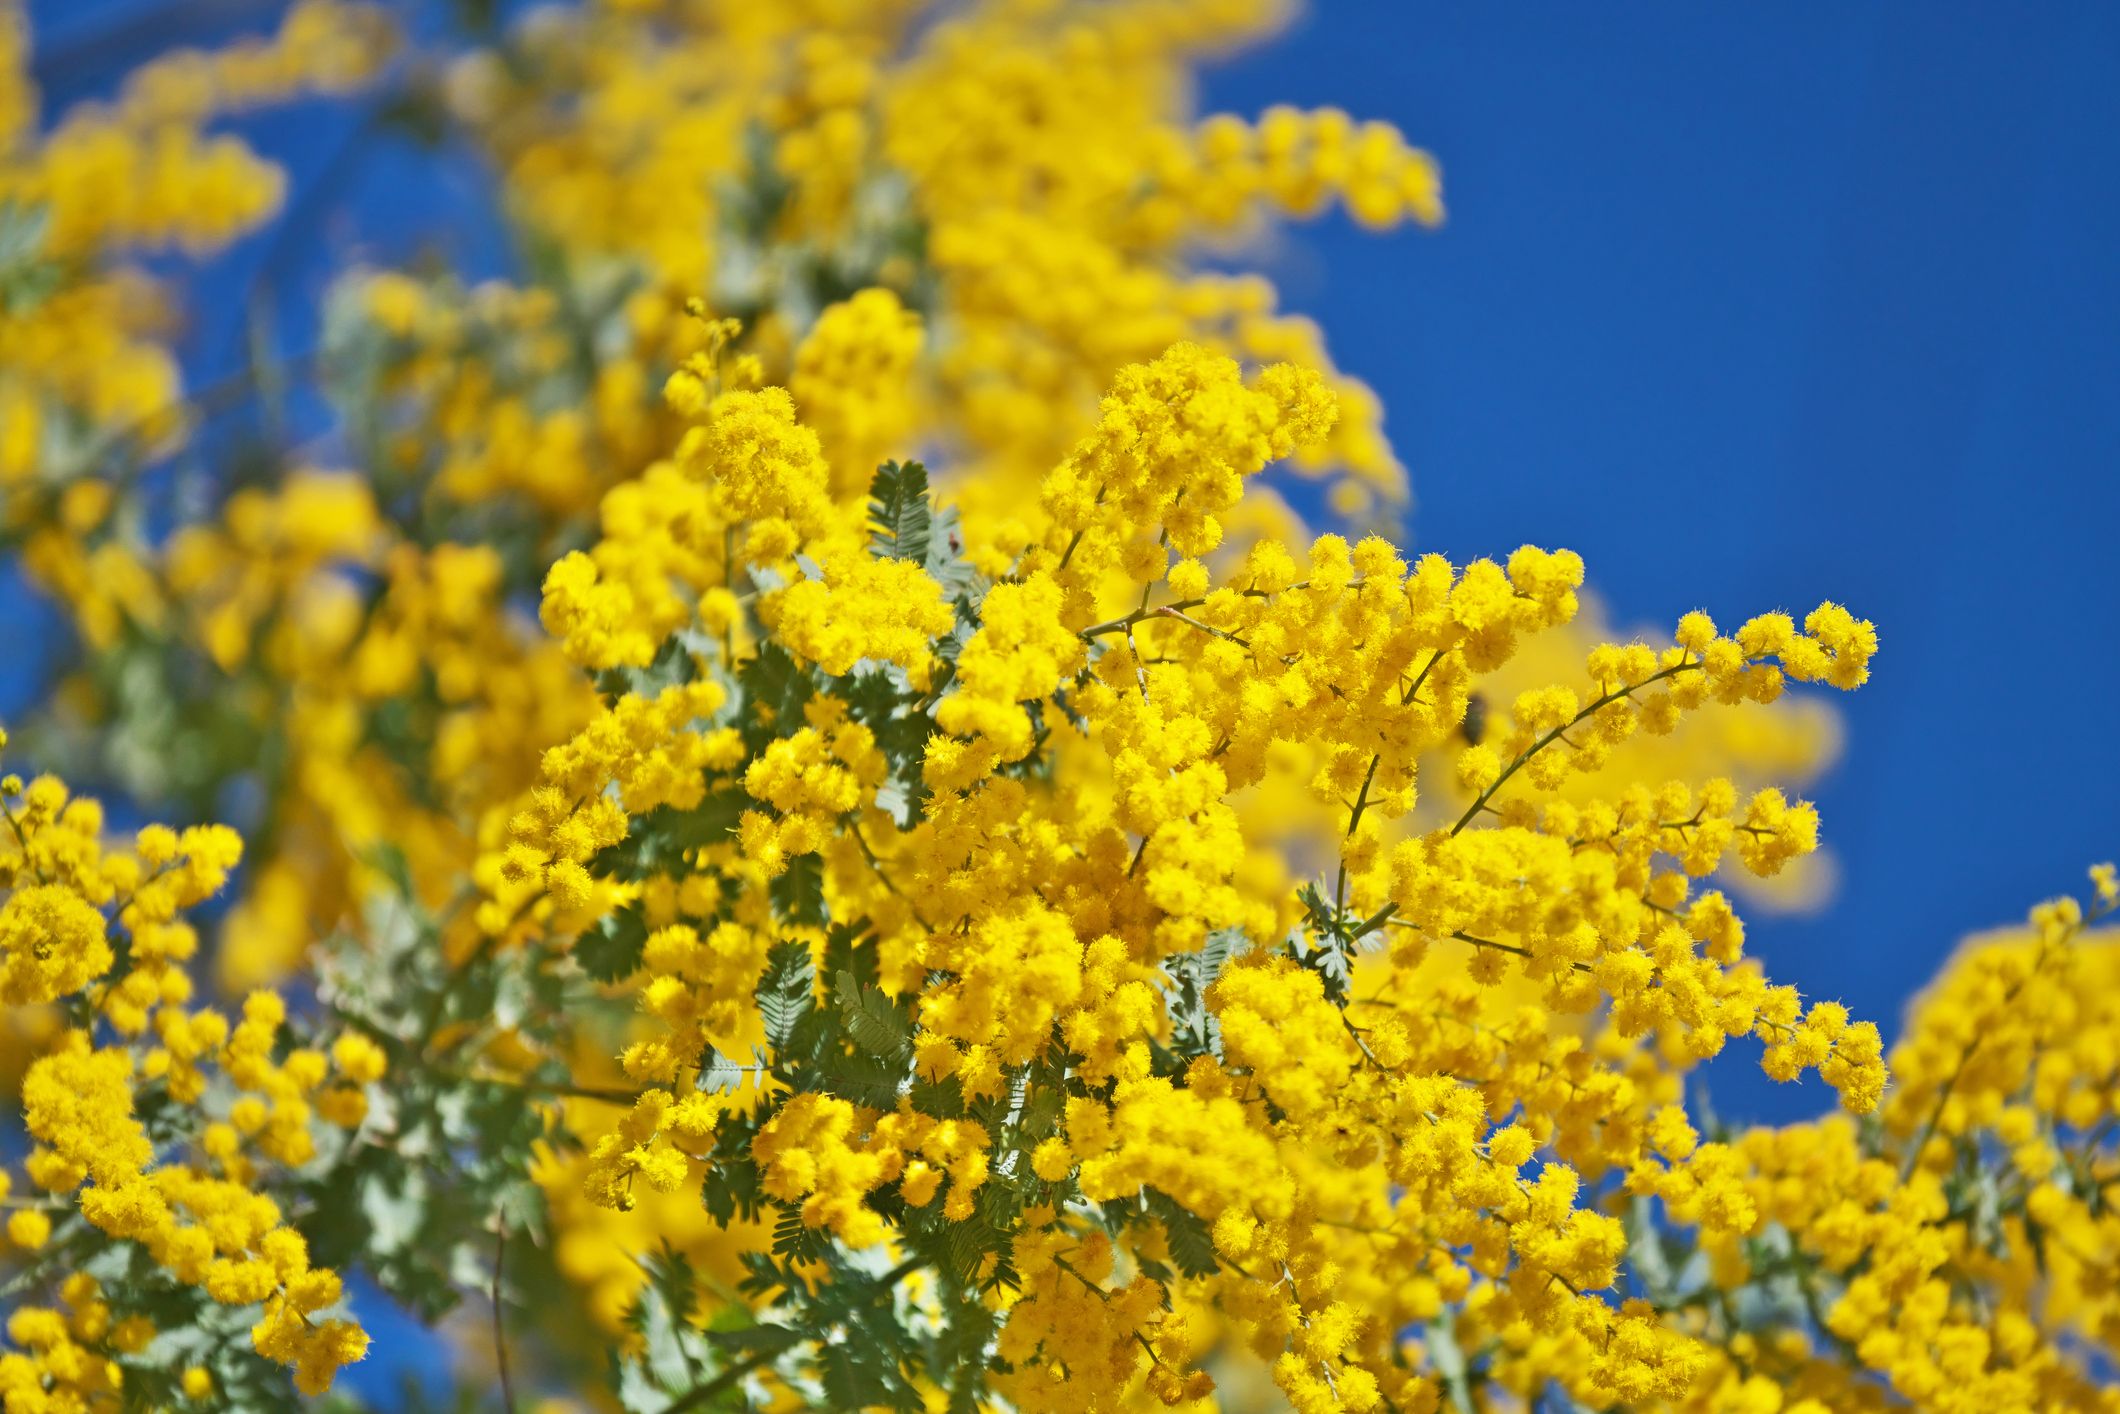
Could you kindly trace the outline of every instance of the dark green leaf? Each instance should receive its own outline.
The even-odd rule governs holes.
[[[779,1324],[761,1323],[729,1329],[712,1329],[702,1332],[703,1337],[716,1347],[750,1353],[784,1350],[801,1343],[805,1338],[800,1331]]]
[[[827,930],[822,971],[836,979],[840,972],[850,973],[858,984],[872,986],[877,983],[878,975],[875,948],[860,946],[869,926],[866,920],[852,920],[832,924]]]
[[[743,812],[758,804],[739,789],[731,788],[707,795],[697,806],[682,811],[671,806],[659,806],[630,820],[627,838],[599,852],[591,861],[590,871],[599,877],[633,881],[681,870],[688,851],[729,841]]]
[[[788,861],[787,869],[769,883],[769,897],[777,916],[791,926],[820,927],[827,917],[823,886],[823,866],[821,857],[809,854],[795,856]]]
[[[838,690],[848,703],[851,718],[870,729],[891,770],[889,777],[878,790],[877,805],[891,814],[902,829],[916,824],[928,793],[922,773],[927,742],[937,729],[930,714],[916,709],[923,695],[910,689],[901,670],[872,668],[838,679]]]
[[[894,1109],[902,1089],[903,1069],[902,1062],[860,1052],[829,1059],[821,1078],[826,1091],[861,1106],[882,1110]]]
[[[743,699],[740,720],[747,746],[754,755],[773,739],[794,734],[803,725],[803,708],[814,694],[815,684],[809,673],[779,644],[768,639],[737,673]]]
[[[775,1254],[790,1261],[813,1262],[821,1260],[830,1249],[831,1241],[828,1229],[810,1226],[803,1221],[799,1207],[781,1207],[775,1222],[772,1249]]]
[[[716,1132],[714,1149],[708,1157],[702,1192],[703,1207],[718,1224],[726,1225],[739,1216],[748,1220],[756,1217],[764,1201],[758,1168],[750,1153],[756,1127],[737,1115],[726,1116]]]
[[[1148,1209],[1164,1226],[1172,1259],[1187,1276],[1197,1278],[1212,1276],[1218,1271],[1217,1257],[1209,1228],[1201,1218],[1158,1190],[1148,1189],[1145,1193]]]
[[[573,954],[586,973],[597,981],[616,982],[638,970],[646,938],[645,924],[637,908],[629,904],[598,920],[597,924],[577,937]]]
[[[952,1074],[938,1081],[918,1080],[912,1085],[909,1096],[913,1107],[921,1113],[940,1119],[955,1119],[964,1117],[967,1112],[960,1079]]]
[[[901,1061],[910,1056],[911,1027],[903,1008],[879,989],[860,986],[849,972],[840,972],[835,980],[835,990],[847,1034],[863,1049],[883,1059]]]

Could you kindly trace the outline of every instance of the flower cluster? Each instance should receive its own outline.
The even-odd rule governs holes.
[[[549,798],[597,799],[610,824],[570,852],[622,904],[593,961],[637,907],[644,936],[608,967],[652,1029],[624,1051],[623,1072],[646,1087],[590,1153],[588,1197],[621,1209],[705,1177],[708,1212],[780,1211],[776,1254],[891,1249],[940,1264],[942,1316],[989,1289],[995,1353],[973,1378],[1016,1400],[1053,1378],[1117,1408],[1142,1388],[1189,1400],[1210,1388],[1194,1332],[1217,1327],[1261,1354],[1298,1408],[1417,1407],[1442,1395],[1447,1369],[1391,1333],[1454,1306],[1462,1341],[1518,1330],[1582,1357],[1543,1368],[1586,1402],[1693,1398],[1715,1363],[1700,1334],[1645,1304],[1607,1301],[1630,1245],[1610,1195],[1636,1195],[1716,1241],[1750,1236],[1762,1220],[1741,1152],[1701,1138],[1679,1101],[1684,1073],[1748,1036],[1773,1077],[1819,1070],[1855,1114],[1876,1110],[1885,1081],[1878,1030],[1761,975],[1727,895],[1695,881],[1736,870],[1767,876],[1817,847],[1817,812],[1770,786],[1742,801],[1727,777],[1571,793],[1622,748],[1722,704],[1772,704],[1790,680],[1858,686],[1877,647],[1871,627],[1829,603],[1805,622],[1763,615],[1727,637],[1692,613],[1668,644],[1593,648],[1580,689],[1561,682],[1517,693],[1508,726],[1464,747],[1470,705],[1522,647],[1576,615],[1581,562],[1527,546],[1502,563],[1406,559],[1384,539],[1223,542],[1250,475],[1329,433],[1333,403],[1321,381],[1281,365],[1256,373],[1187,344],[1120,375],[1093,431],[1046,478],[1044,525],[993,582],[936,556],[931,508],[905,511],[895,463],[878,472],[865,546],[826,508],[819,446],[772,393],[670,394],[696,420],[679,456],[710,489],[688,534],[719,537],[735,554],[643,557],[607,536],[585,559],[661,568],[571,652],[590,672],[608,669],[610,642],[671,634],[648,658],[681,681],[649,698],[613,679],[609,715],[663,727],[629,740],[633,763],[654,763],[703,730],[730,734],[731,757],[693,767],[698,788],[673,820],[627,795],[628,762],[574,779],[548,754]],[[1290,767],[1339,817],[1324,876],[1297,889],[1245,869],[1260,823],[1242,797]],[[824,571],[848,628],[890,617],[910,637],[834,657],[801,648],[809,555],[864,555],[886,573]],[[1379,1209],[1408,1277],[1349,1302],[1344,1230]],[[755,650],[659,619],[666,598],[706,605],[717,590],[755,605]],[[715,727],[719,687],[675,717],[652,706],[724,682],[743,696],[735,727]],[[799,1332],[814,1293],[773,1280],[774,1309]],[[1443,810],[1424,801],[1423,765],[1441,755]]]
[[[8,1005],[57,1004],[69,1022],[21,1080],[21,1119],[33,1146],[22,1166],[31,1186],[47,1196],[11,1213],[7,1238],[24,1251],[53,1250],[31,1268],[60,1285],[73,1317],[25,1306],[10,1321],[8,1338],[27,1352],[0,1356],[8,1402],[31,1409],[33,1395],[113,1396],[126,1386],[123,1366],[150,1346],[157,1284],[193,1286],[221,1305],[260,1311],[251,1336],[258,1355],[293,1368],[299,1388],[317,1393],[367,1348],[367,1335],[350,1319],[318,1314],[342,1301],[338,1274],[311,1264],[307,1242],[272,1191],[317,1156],[316,1124],[359,1129],[387,1062],[358,1032],[342,1035],[330,1051],[284,1044],[287,1008],[273,992],[251,993],[234,1025],[215,1009],[190,1007],[196,934],[178,915],[220,891],[241,854],[240,840],[225,827],[144,828],[127,852],[105,847],[103,810],[47,775],[26,784],[12,774],[0,782],[8,835],[0,844],[0,930],[7,952]],[[160,1273],[102,1296],[89,1272],[98,1247],[135,1244]],[[149,1107],[157,1113],[153,1136],[141,1113]]]
[[[1371,229],[1442,219],[1436,164],[1393,129],[1331,108],[1200,115],[1193,68],[1278,20],[1275,0],[554,6],[440,38],[405,65],[378,10],[302,0],[272,34],[150,61],[105,101],[40,120],[19,8],[0,0],[0,540],[74,630],[29,750],[114,801],[111,816],[51,778],[0,780],[0,1083],[18,1098],[20,1164],[0,1176],[6,1409],[283,1407],[367,1349],[343,1296],[357,1278],[460,1343],[472,1380],[631,1408],[1300,1409],[2015,1410],[2104,1407],[2120,1334],[2114,944],[2093,928],[2120,900],[2114,873],[1955,960],[1889,1048],[1876,1024],[1770,979],[1743,919],[1819,899],[1827,823],[1802,795],[1836,745],[1831,695],[1869,680],[1877,632],[1842,605],[1617,632],[1567,549],[1422,554],[1393,522],[1406,488],[1374,398],[1242,262],[1245,240],[1335,205]],[[379,85],[375,110],[486,159],[525,261],[511,280],[357,268],[332,285],[316,350],[254,361],[205,403],[257,404],[258,460],[198,445],[142,253],[209,254],[270,219],[281,177],[216,122],[260,104]],[[1787,1128],[1728,1127],[1700,1102],[1709,1065],[1751,1064],[1840,1111]],[[1318,478],[1345,534],[1308,525],[1279,493],[1289,474]]]

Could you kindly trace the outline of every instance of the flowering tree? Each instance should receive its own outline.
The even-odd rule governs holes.
[[[38,122],[21,16],[0,13],[0,536],[68,618],[79,650],[10,750],[174,821],[123,834],[55,775],[0,780],[0,989],[25,1151],[8,1182],[5,1409],[281,1408],[369,1350],[344,1282],[360,1278],[455,1341],[469,1396],[643,1409],[1317,1410],[2107,1408],[2119,1321],[2120,953],[2085,930],[2120,901],[2113,871],[1950,964],[1888,1060],[1876,1025],[1772,982],[1745,949],[1744,892],[1818,848],[1818,813],[1791,792],[1822,762],[1831,716],[1790,691],[1863,685],[1878,635],[1839,604],[1606,642],[1572,552],[1526,547],[1460,565],[1399,547],[1404,485],[1374,401],[1260,278],[1205,268],[1272,222],[1338,203],[1368,226],[1441,219],[1435,166],[1391,129],[1330,110],[1193,118],[1188,66],[1275,19],[1257,0],[975,6],[606,2],[406,51],[380,10],[301,0],[271,37],[153,60],[113,100]],[[319,435],[250,461],[208,464],[140,255],[211,252],[272,218],[280,177],[213,122],[240,107],[339,92],[483,152],[523,248],[519,279],[467,287],[448,272],[348,269],[302,362],[332,410]],[[1688,1105],[1688,1076],[1730,1046],[1785,1082],[1816,1073],[1842,1113],[1789,1128],[1728,1128]],[[1285,472],[1318,479],[1348,536],[1310,531],[1280,496]]]

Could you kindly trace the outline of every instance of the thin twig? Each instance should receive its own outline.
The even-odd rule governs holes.
[[[507,1225],[504,1217],[496,1226],[495,1262],[492,1289],[492,1320],[497,1370],[505,1414],[516,1414],[516,1404],[513,1392],[503,1318],[503,1276]]]

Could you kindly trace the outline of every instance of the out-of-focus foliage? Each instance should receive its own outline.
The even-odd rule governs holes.
[[[1818,813],[1790,792],[1827,763],[1834,718],[1789,683],[1863,684],[1877,634],[1837,604],[1626,643],[1581,610],[1582,562],[1534,547],[1459,565],[1397,549],[1407,488],[1373,398],[1242,263],[1281,221],[1337,205],[1374,228],[1442,219],[1435,164],[1388,127],[1329,111],[1197,116],[1191,66],[1279,20],[1258,0],[928,5],[610,0],[404,46],[385,9],[303,0],[267,38],[153,61],[108,102],[40,119],[20,14],[0,8],[0,537],[69,620],[74,650],[14,750],[181,825],[111,843],[101,809],[50,778],[0,785],[0,984],[28,1154],[8,1210],[6,1409],[280,1407],[367,1349],[339,1275],[354,1272],[451,1338],[505,1405],[548,1392],[594,1407],[1022,1410],[1251,1407],[1264,1390],[1304,1411],[1660,1407],[1724,1411],[2106,1408],[2115,1315],[2113,951],[2066,902],[1952,964],[1887,1065],[1877,1028],[1767,980],[1732,901],[1815,901]],[[273,219],[282,178],[214,123],[257,104],[354,90],[402,130],[483,153],[520,256],[511,280],[475,284],[433,267],[347,269],[318,313],[319,345],[211,392],[238,400],[299,376],[330,415],[257,457],[216,461],[169,349],[182,294],[139,271],[156,251],[204,257]],[[1688,1078],[1734,1041],[1778,1080],[1821,1076],[1845,1113],[1788,1130],[1725,1128],[1688,1097]],[[1274,490],[1317,477],[1333,514],[1383,534],[1314,534]]]

